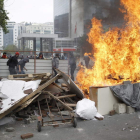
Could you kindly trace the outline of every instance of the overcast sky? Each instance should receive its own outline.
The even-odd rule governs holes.
[[[5,0],[5,8],[9,13],[9,15],[10,21],[14,21],[18,23],[25,21],[26,22],[33,22],[42,23],[49,22],[53,22],[53,0]]]

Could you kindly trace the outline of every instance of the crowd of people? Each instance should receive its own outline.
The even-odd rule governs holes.
[[[17,74],[25,74],[25,71],[24,70],[28,71],[27,70],[25,66],[27,62],[28,63],[30,58],[27,56],[25,59],[23,55],[22,54],[20,58],[19,56],[20,56],[19,52],[16,52],[14,56],[8,57],[7,56],[6,52],[4,52],[1,58],[6,59],[8,59],[7,64],[8,68],[9,66],[9,71],[10,75]],[[74,82],[74,72],[76,68],[76,60],[73,54],[74,53],[69,53],[69,62],[68,60],[70,70],[71,78]],[[65,59],[64,56],[61,56],[60,58],[59,54],[55,54],[54,58],[53,56],[52,59],[52,68],[54,72],[54,76],[58,75],[57,74],[56,68],[57,69],[59,69],[59,60],[61,59]],[[44,59],[43,53],[39,53],[38,57],[37,55],[36,58],[37,59]],[[56,80],[56,83],[58,83],[58,80]],[[20,59],[20,61],[17,60]]]

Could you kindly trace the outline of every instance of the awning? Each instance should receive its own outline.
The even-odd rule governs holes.
[[[59,48],[55,48],[57,49],[53,49],[53,51],[64,51],[62,52],[67,51],[76,51],[76,49],[74,48],[61,48],[63,49]]]

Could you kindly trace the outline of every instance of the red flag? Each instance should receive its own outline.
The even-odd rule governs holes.
[[[75,30],[75,35],[77,32],[77,23],[76,21]]]

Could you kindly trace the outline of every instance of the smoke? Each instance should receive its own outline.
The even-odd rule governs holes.
[[[85,17],[84,17],[86,21],[88,21],[92,19],[94,17],[95,17],[100,20],[102,20],[102,22],[103,26],[107,28],[117,26],[117,27],[121,27],[123,25],[124,21],[124,15],[120,12],[119,8],[123,8],[120,5],[120,0],[84,0],[84,7],[85,13]]]

